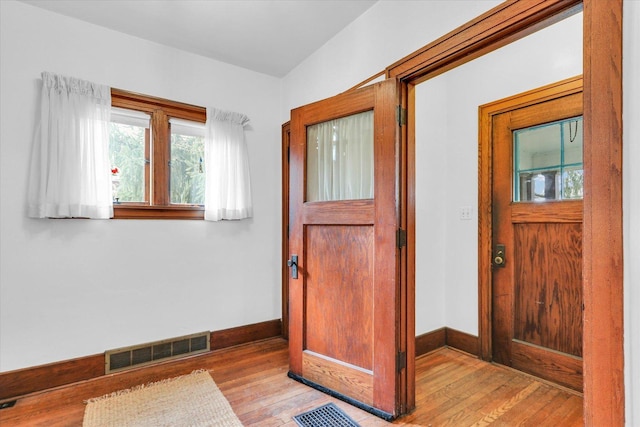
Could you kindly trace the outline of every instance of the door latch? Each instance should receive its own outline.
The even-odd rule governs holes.
[[[287,261],[287,265],[291,268],[291,278],[294,279],[298,279],[298,256],[296,255],[292,255],[290,260]]]
[[[493,260],[494,265],[498,267],[504,268],[506,260],[505,255],[505,245],[501,244],[496,244],[495,249]]]

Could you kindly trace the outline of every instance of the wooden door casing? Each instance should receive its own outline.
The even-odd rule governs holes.
[[[583,307],[582,282],[582,201],[512,202],[513,144],[512,131],[582,115],[582,92],[563,93],[538,100],[530,93],[522,95],[530,104],[501,112],[492,116],[492,204],[493,244],[505,244],[507,262],[504,268],[493,266],[492,308],[492,357],[494,361],[547,379],[578,390],[582,390],[582,311]]]
[[[392,79],[292,110],[290,150],[290,200],[291,222],[289,244],[290,256],[298,255],[299,279],[289,278],[290,312],[289,318],[290,362],[290,376],[328,391],[383,418],[396,418],[407,405],[400,390],[401,378],[407,374],[407,368],[397,368],[397,356],[406,347],[400,327],[405,310],[401,305],[400,250],[395,243],[399,223],[399,126],[395,114],[398,103],[398,83]],[[374,111],[374,199],[309,202],[305,201],[306,126],[362,112]]]
[[[584,326],[583,334],[584,380],[584,420],[587,425],[623,425],[625,417],[624,356],[623,242],[622,199],[622,68],[622,36],[623,0],[602,1],[598,0],[539,0],[526,2],[511,0],[504,2],[398,61],[387,68],[386,76],[399,78],[412,93],[412,86],[505,45],[584,9],[583,51],[584,55],[584,141],[585,188],[583,234]],[[479,266],[490,266],[491,260],[490,181],[491,177],[487,170],[491,155],[486,143],[488,137],[482,133],[479,157],[480,180],[479,221]],[[491,303],[491,269],[479,270],[479,322],[480,356],[484,359],[491,358],[491,320],[489,315]],[[415,214],[412,189],[414,178],[409,164],[407,221],[408,235],[408,288],[413,289],[413,257],[412,242]],[[412,138],[414,121],[409,120],[408,150],[412,152],[415,142]],[[413,115],[414,105],[410,98],[403,106],[407,107],[409,117]]]

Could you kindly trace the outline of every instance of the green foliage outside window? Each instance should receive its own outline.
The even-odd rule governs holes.
[[[110,132],[110,157],[112,172],[113,198],[117,202],[145,202],[145,165],[147,161],[145,157],[145,128],[141,127],[116,123],[111,123]],[[200,205],[204,204],[205,183],[204,164],[204,137],[171,134],[171,150],[170,195],[172,204],[183,204]]]
[[[145,179],[144,175],[145,165],[145,128],[117,123],[111,123],[110,130],[109,152],[112,170],[113,198],[119,202],[145,202]]]
[[[171,138],[171,163],[170,196],[172,204],[190,204],[203,205],[205,192],[204,153],[204,138],[197,136],[189,136],[172,133]]]

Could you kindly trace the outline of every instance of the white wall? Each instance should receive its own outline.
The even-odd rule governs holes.
[[[625,345],[626,425],[631,427],[640,425],[640,277],[640,167],[640,95],[640,83],[638,79],[640,75],[640,2],[627,0],[623,4],[623,27],[624,31],[623,40],[623,158],[624,242],[624,266],[625,323],[624,327]]]
[[[443,325],[478,336],[478,221],[478,106],[574,76],[582,74],[582,14],[580,13],[522,39],[418,85],[416,93],[416,334],[433,331],[433,324],[444,315]],[[472,206],[472,220],[463,220],[460,216],[461,207]],[[434,184],[443,188],[434,192]],[[442,299],[433,298],[436,292]]]
[[[281,283],[280,272],[280,114],[281,80],[169,48],[13,1],[0,1],[0,68],[1,99],[0,120],[1,203],[0,228],[0,370],[4,371],[103,352],[107,349],[209,330],[215,330],[280,318]],[[153,220],[30,220],[25,215],[27,177],[39,82],[41,71],[52,71],[136,92],[203,106],[211,106],[248,114],[252,123],[247,138],[253,176],[254,218],[246,221],[224,222]]]
[[[355,86],[432,41],[465,23],[500,3],[500,0],[459,0],[455,1],[445,0],[413,1],[399,0],[380,0],[350,25],[323,46],[283,78],[283,100],[282,123],[289,121],[290,110],[299,106],[338,94]]]

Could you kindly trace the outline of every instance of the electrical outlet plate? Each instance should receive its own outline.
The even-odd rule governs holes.
[[[463,220],[471,220],[472,216],[472,207],[470,206],[462,206],[460,209],[460,219]]]

